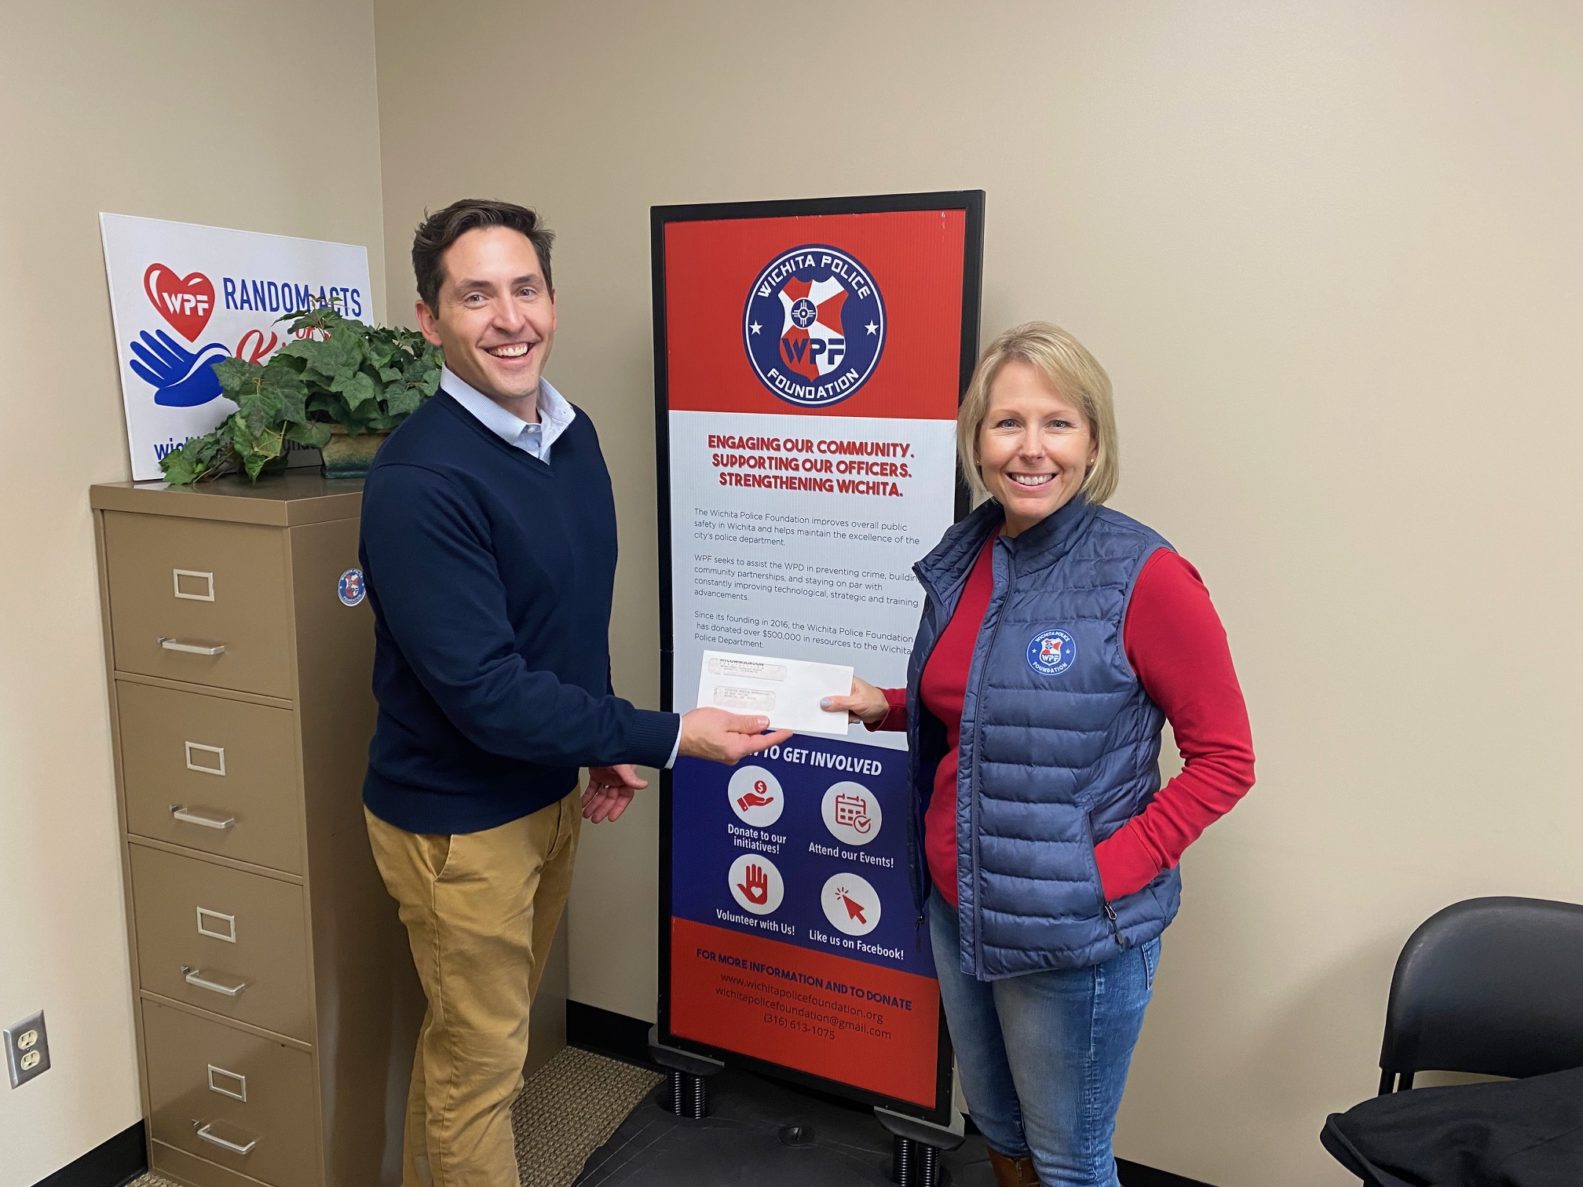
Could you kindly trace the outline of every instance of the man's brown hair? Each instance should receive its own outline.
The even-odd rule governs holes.
[[[463,199],[425,218],[416,231],[411,251],[418,294],[431,311],[438,313],[438,294],[444,282],[443,255],[464,233],[480,228],[505,227],[518,231],[530,240],[539,260],[546,289],[553,294],[551,271],[551,249],[555,234],[541,226],[538,215],[532,210],[512,203],[480,199]]]

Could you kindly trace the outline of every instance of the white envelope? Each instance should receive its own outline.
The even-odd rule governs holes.
[[[732,712],[767,716],[773,728],[786,728],[805,733],[847,736],[849,720],[845,711],[823,711],[818,704],[824,696],[846,696],[851,692],[853,667],[711,650],[704,652],[701,663],[697,705],[722,708]]]

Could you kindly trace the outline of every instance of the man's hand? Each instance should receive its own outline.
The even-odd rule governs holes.
[[[866,725],[874,725],[883,720],[889,711],[889,706],[882,692],[876,687],[861,678],[854,676],[850,695],[821,698],[820,707],[827,711],[847,710],[849,722],[861,722]]]
[[[700,707],[683,715],[679,754],[733,765],[745,757],[786,741],[792,736],[792,731],[784,729],[764,734],[770,723],[766,717],[734,714],[718,708]]]
[[[628,763],[611,766],[589,768],[589,779],[582,798],[582,815],[593,824],[618,820],[632,800],[634,793],[647,787],[647,781],[638,776],[634,767]]]

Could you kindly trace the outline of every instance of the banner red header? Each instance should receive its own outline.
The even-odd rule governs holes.
[[[954,420],[957,407],[962,330],[964,211],[948,209],[669,223],[665,228],[665,306],[670,410],[778,414],[796,410],[828,416]]]

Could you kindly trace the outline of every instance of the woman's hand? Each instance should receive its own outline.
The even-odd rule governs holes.
[[[867,726],[873,726],[883,720],[889,711],[889,706],[883,693],[876,687],[858,677],[854,676],[850,695],[826,697],[821,700],[821,708],[827,711],[847,710],[849,721],[861,722]]]

